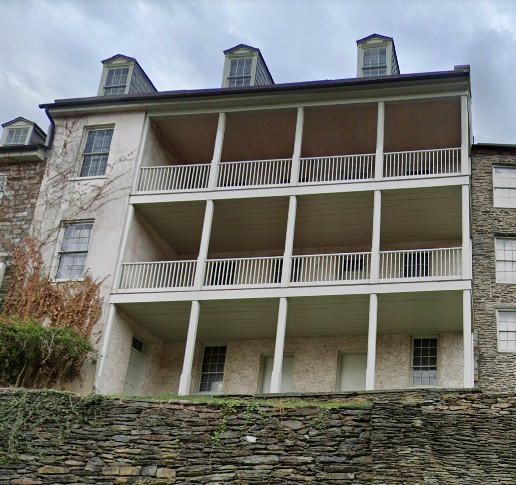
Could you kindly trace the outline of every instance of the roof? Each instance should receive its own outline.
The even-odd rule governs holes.
[[[248,49],[253,51],[256,52],[260,53],[260,50],[257,48],[244,44],[239,44],[233,47],[225,50],[224,49],[223,53],[226,54],[232,51],[242,48]]]
[[[476,143],[472,145],[472,148],[495,149],[502,150],[516,150],[516,145],[514,144],[509,144],[489,143]]]
[[[377,37],[388,40],[394,40],[392,37],[386,36],[379,34],[374,33],[372,34],[367,36],[363,38],[356,41],[358,43],[365,41],[371,39],[369,38]]]
[[[101,61],[102,64],[105,64],[118,58],[120,58],[128,60],[136,64],[146,79],[155,90],[156,91],[158,91],[151,80],[146,73],[139,63],[136,58],[120,54],[119,53]]]
[[[4,128],[10,125],[21,121],[26,123],[32,125],[37,132],[44,138],[46,137],[46,133],[34,122],[22,117],[18,117],[14,119],[4,123],[1,126]]]

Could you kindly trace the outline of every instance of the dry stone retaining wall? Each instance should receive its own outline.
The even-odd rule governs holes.
[[[271,401],[263,403],[243,398],[214,403],[183,401],[152,401],[121,399],[82,400],[64,393],[26,393],[7,391],[0,393],[0,427],[3,450],[0,454],[0,483],[19,485],[90,483],[95,484],[299,484],[303,483],[354,484],[516,484],[516,396],[454,391],[430,391],[365,394],[369,402],[356,402],[356,395],[320,396],[319,402],[295,407]],[[6,460],[5,450],[10,434],[4,425],[7,419],[22,432],[17,459]],[[26,423],[20,417],[18,402],[34,412]],[[324,401],[330,401],[333,407],[324,407]]]

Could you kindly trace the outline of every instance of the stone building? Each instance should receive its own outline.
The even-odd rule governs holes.
[[[9,270],[13,246],[18,243],[28,234],[45,167],[46,135],[38,125],[26,119],[20,117],[2,124],[3,130],[0,140],[0,303],[4,296],[9,284]]]
[[[225,52],[222,88],[157,92],[134,58],[118,55],[104,61],[98,96],[43,104],[56,127],[33,227],[47,236],[44,256],[55,281],[79,279],[88,268],[95,277],[103,278],[104,312],[96,330],[101,336],[98,364],[85,372],[82,389],[111,393],[197,393],[318,392],[404,388],[418,386],[473,387],[469,179],[470,167],[470,69],[464,66],[443,72],[400,74],[393,38],[373,34],[357,42],[357,78],[275,85],[259,49],[241,44]]]

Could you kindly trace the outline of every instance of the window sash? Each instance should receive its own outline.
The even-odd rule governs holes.
[[[227,347],[225,346],[211,346],[206,348],[205,346],[202,364],[199,386],[199,392],[213,392],[218,393],[222,392],[223,381],[224,377],[224,371]]]
[[[516,239],[506,238],[496,238],[496,281],[502,283],[516,283]]]
[[[494,205],[504,207],[516,207],[516,167],[493,167],[493,191]]]
[[[414,386],[437,385],[437,338],[413,338],[412,361],[412,385]]]
[[[58,262],[55,279],[62,280],[81,279],[84,275],[86,258],[88,253],[89,245],[93,223],[77,223],[65,225],[62,230],[62,234],[58,256]]]
[[[108,69],[107,73],[105,86],[104,93],[106,95],[111,95],[124,94],[127,86],[127,82],[129,70],[128,66],[121,68],[112,68]]]
[[[92,129],[88,131],[82,157],[82,163],[79,177],[87,177],[104,176],[106,172],[107,164],[114,128],[103,128],[101,129]]]
[[[497,311],[498,327],[498,345],[499,351],[512,352],[516,352],[516,311]]]
[[[21,128],[9,128],[7,131],[7,136],[5,141],[5,145],[25,145],[26,141],[29,131],[29,127],[25,127]]]

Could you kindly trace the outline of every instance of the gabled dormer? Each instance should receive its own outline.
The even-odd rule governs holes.
[[[274,84],[274,82],[261,53],[259,49],[242,44],[240,44],[224,51],[225,59],[222,83],[222,87],[257,86]]]
[[[35,123],[22,117],[19,117],[0,125],[4,128],[0,138],[0,162],[44,161],[46,147],[46,133]]]
[[[357,77],[377,77],[391,75],[397,75],[400,73],[393,38],[377,34],[373,34],[357,41]]]
[[[121,95],[133,93],[145,93],[157,91],[155,87],[135,58],[118,54],[102,61],[103,69],[98,91],[98,96],[102,96]]]

